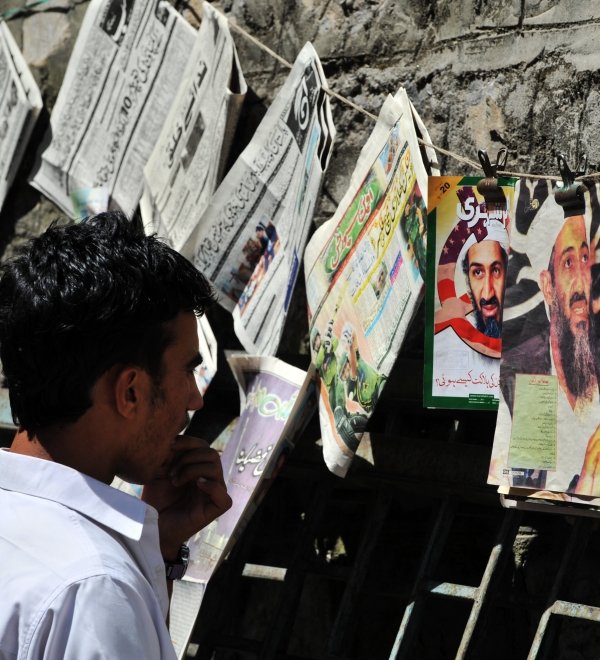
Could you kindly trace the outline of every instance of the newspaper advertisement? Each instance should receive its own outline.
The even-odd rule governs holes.
[[[509,251],[509,237],[515,180],[499,180],[495,189],[499,200],[493,203],[485,198],[487,180],[480,177],[441,176],[429,178],[426,309],[425,344],[424,405],[430,407],[496,410],[498,406],[503,304]]]
[[[144,192],[140,201],[140,209],[147,233],[156,233],[162,238],[167,238],[175,249],[180,250],[202,216],[220,180],[228,155],[239,113],[247,88],[226,18],[205,2],[202,8],[202,21],[178,91],[151,156],[144,169]]]
[[[516,188],[517,202],[514,225],[511,230],[511,249],[506,288],[500,380],[500,403],[488,480],[506,494],[516,489],[526,489],[531,497],[543,497],[572,502],[600,503],[600,468],[598,464],[600,433],[600,414],[598,384],[598,343],[600,339],[600,292],[597,266],[600,213],[598,184],[558,187],[551,181],[521,179]]]
[[[42,107],[41,95],[32,75],[5,21],[0,21],[0,208],[1,210],[9,188],[15,176],[32,130]]]
[[[233,313],[235,331],[243,346],[250,353],[273,355],[277,350],[299,269],[323,176],[330,158],[335,131],[332,120],[329,99],[324,90],[326,84],[319,58],[311,44],[307,43],[301,51],[286,81],[269,108],[250,143],[224,178],[197,227],[182,251],[221,292],[220,303]]]
[[[319,409],[325,463],[336,475],[344,476],[358,447],[423,293],[426,249],[427,168],[422,159],[415,131],[412,105],[402,88],[394,97],[389,96],[382,107],[376,126],[361,153],[348,190],[333,217],[316,231],[306,249],[305,270],[312,360],[320,378],[320,400]]]
[[[92,0],[84,17],[50,121],[50,127],[40,151],[31,183],[73,219],[79,211],[74,206],[71,194],[83,190],[98,198],[95,188],[106,189],[110,208],[119,208],[130,217],[135,211],[143,189],[143,168],[151,154],[176,92],[194,43],[195,31],[166,1],[135,2],[130,0]]]

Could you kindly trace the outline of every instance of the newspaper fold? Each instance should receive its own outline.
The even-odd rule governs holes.
[[[235,332],[248,353],[273,355],[278,347],[314,211],[323,175],[330,158],[335,131],[332,120],[329,99],[325,92],[326,82],[318,56],[311,44],[307,43],[300,52],[288,77],[266,113],[253,138],[223,180],[194,231],[181,251],[202,271],[221,293],[220,303],[233,313]]]
[[[499,491],[504,494],[527,492],[530,498],[544,498],[578,504],[600,504],[600,466],[598,462],[600,434],[599,368],[598,352],[600,337],[600,295],[597,265],[600,218],[599,186],[596,182],[576,191],[556,188],[550,181],[521,179],[517,185],[515,222],[510,234],[511,252],[508,273],[500,380],[501,395],[488,481],[499,486]]]
[[[166,1],[135,2],[130,0],[92,0],[82,23],[50,121],[50,127],[38,156],[38,161],[31,183],[72,218],[81,213],[81,199],[88,195],[95,200],[102,199],[98,189],[105,189],[110,207],[119,207],[126,215],[133,215],[142,193],[143,170],[163,125],[194,43],[195,31]],[[73,193],[77,196],[75,209],[72,197]]]
[[[180,250],[202,216],[222,176],[240,111],[247,88],[226,18],[205,2],[202,7],[202,20],[177,93],[151,156],[144,169],[144,192],[139,204],[146,231],[169,239],[175,249]]]
[[[393,97],[389,96],[383,106],[373,133],[362,150],[347,191],[333,217],[316,231],[307,247],[304,260],[310,330],[311,356],[320,377],[320,418],[325,462],[331,471],[342,477],[346,474],[423,293],[426,241],[427,169],[422,159],[414,123],[415,111],[403,88]],[[427,132],[421,123],[420,128],[429,143]],[[430,163],[434,157],[433,152],[427,151]]]
[[[424,405],[431,407],[497,410],[498,406],[502,317],[509,247],[509,235],[515,180],[499,180],[495,190],[499,201],[486,200],[478,185],[484,180],[480,177],[441,176],[429,178],[426,309],[424,383]]]
[[[34,125],[43,106],[41,95],[33,77],[5,21],[0,21],[0,210],[18,169]]]

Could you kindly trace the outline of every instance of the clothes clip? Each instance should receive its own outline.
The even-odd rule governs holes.
[[[581,182],[576,182],[576,178],[584,175],[587,169],[587,157],[584,153],[580,159],[579,166],[575,173],[571,170],[563,153],[557,153],[556,156],[559,170],[563,183],[562,187],[556,190],[555,195],[555,199],[558,204],[563,207],[565,218],[571,216],[584,214],[585,208],[585,201],[584,194],[588,188]]]
[[[508,156],[508,150],[502,147],[497,154],[496,163],[492,164],[486,150],[482,149],[478,149],[478,155],[485,177],[477,185],[477,190],[484,198],[487,205],[501,206],[506,206],[506,199],[503,190],[498,184],[497,171],[505,169]]]

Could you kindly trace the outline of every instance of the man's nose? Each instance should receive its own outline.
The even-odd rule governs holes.
[[[495,296],[494,288],[494,283],[492,278],[491,273],[487,272],[485,275],[483,283],[482,296],[483,297],[488,300]]]
[[[195,411],[203,408],[204,400],[202,395],[199,389],[196,379],[194,377],[194,382],[190,396],[187,409],[190,411]]]
[[[591,276],[589,261],[578,260],[574,275],[574,290],[583,293],[589,301],[590,294]]]

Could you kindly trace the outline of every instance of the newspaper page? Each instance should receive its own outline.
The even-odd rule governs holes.
[[[499,180],[493,189],[498,201],[485,198],[486,186],[491,180],[478,177],[441,176],[429,178],[426,309],[425,338],[424,405],[431,407],[497,410],[499,398],[499,381],[503,303],[509,250],[509,236],[515,180]]]
[[[194,43],[195,31],[167,2],[156,0],[137,2],[130,0],[92,0],[87,10],[51,117],[49,130],[39,154],[38,161],[31,183],[73,219],[77,214],[71,195],[83,190],[96,197],[95,189],[104,188],[108,192],[110,208],[119,208],[129,216],[135,211],[143,189],[143,168],[150,156],[176,93]]]
[[[139,203],[146,231],[169,239],[175,249],[180,250],[204,212],[220,180],[228,155],[239,113],[247,88],[226,18],[205,2],[202,8],[202,21],[177,94],[150,158],[144,169],[144,192]]]
[[[326,83],[318,56],[311,44],[307,43],[301,51],[286,81],[269,108],[250,143],[225,177],[194,232],[182,251],[209,279],[221,293],[220,303],[233,313],[235,331],[243,346],[250,353],[273,355],[278,347],[314,211],[323,175],[330,158],[335,131],[332,120],[329,99],[324,90]]]
[[[306,249],[305,270],[312,360],[320,377],[320,418],[325,463],[333,473],[345,476],[395,360],[410,322],[422,297],[424,285],[426,246],[427,170],[422,158],[415,131],[412,106],[403,88],[394,97],[389,96],[383,106],[374,130],[361,153],[348,190],[333,217],[316,231]]]
[[[500,382],[501,395],[488,481],[498,485],[501,493],[527,492],[529,497],[550,498],[558,502],[600,504],[600,467],[597,463],[600,434],[600,415],[598,385],[598,356],[600,295],[598,273],[599,185],[595,184],[558,189],[551,181],[521,179],[516,187],[517,205],[510,239],[511,247],[505,301]]]
[[[5,21],[0,21],[0,209],[2,208],[5,198],[19,166],[30,135],[42,107],[41,95],[32,75]]]

